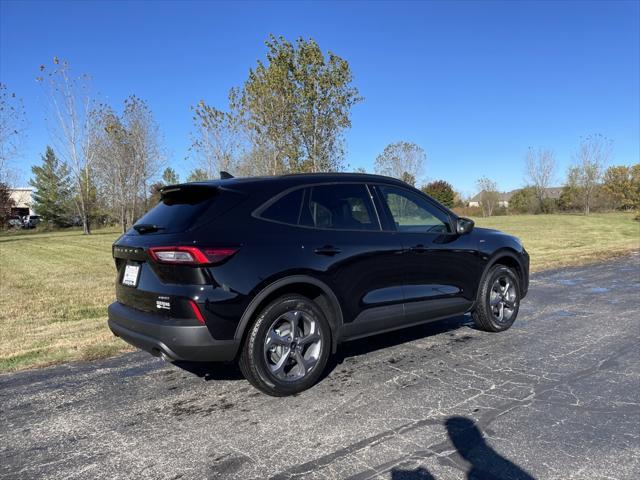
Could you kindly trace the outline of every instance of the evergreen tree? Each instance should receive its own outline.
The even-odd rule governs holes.
[[[15,205],[15,203],[11,197],[11,191],[9,187],[6,183],[0,182],[0,228],[4,228],[8,221],[11,216],[12,209]]]
[[[57,226],[64,226],[69,224],[72,206],[71,182],[68,170],[57,158],[52,148],[48,146],[45,154],[42,158],[42,166],[32,166],[33,178],[29,181],[35,190],[33,194],[34,204],[34,209],[46,222],[50,222]]]
[[[167,167],[164,171],[162,177],[162,179],[165,185],[169,185],[178,184],[179,182],[179,178],[177,174],[173,168],[169,167]]]

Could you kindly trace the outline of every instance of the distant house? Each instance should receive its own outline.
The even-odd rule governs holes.
[[[522,189],[517,189],[507,192],[498,192],[498,206],[508,208],[512,196]],[[545,190],[546,194],[546,198],[559,199],[563,189],[562,187],[550,187]],[[472,197],[468,203],[468,207],[480,207],[480,202],[484,191],[481,192]]]
[[[550,199],[559,200],[563,190],[563,187],[550,187],[545,190],[545,197]]]
[[[514,193],[519,190],[513,190],[508,192],[498,192],[498,204],[500,207],[504,207],[508,208],[509,201]],[[483,195],[484,191],[482,191],[472,197],[468,203],[468,207],[480,207],[481,200]]]
[[[33,188],[15,188],[10,190],[10,197],[13,201],[14,205],[11,210],[11,215],[14,216],[16,215],[22,217],[28,215],[34,215],[35,213],[33,209],[33,200],[32,196],[33,192]]]

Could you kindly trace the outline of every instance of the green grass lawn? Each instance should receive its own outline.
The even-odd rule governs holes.
[[[106,325],[106,307],[114,298],[114,266],[111,256],[111,245],[118,235],[116,229],[96,231],[92,236],[83,236],[80,231],[42,232],[37,231],[6,233],[0,235],[0,371],[10,371],[68,361],[105,357],[130,348],[124,342],[112,336]],[[613,256],[640,249],[640,223],[632,220],[632,214],[595,214],[588,217],[576,215],[516,216],[476,219],[478,226],[500,229],[520,237],[531,255],[532,271],[582,263]]]
[[[546,215],[519,215],[484,218],[474,218],[478,226],[497,229],[516,236],[521,239],[530,255],[532,272],[557,267],[582,264],[588,262],[617,256],[626,252],[640,249],[640,222],[633,220],[634,215],[630,213],[608,213],[606,214],[593,214],[589,216],[564,214]]]
[[[97,230],[92,236],[84,236],[79,230],[39,233],[34,230],[3,234],[0,238],[0,371],[14,370],[78,359],[87,359],[107,356],[126,348],[125,344],[111,334],[106,325],[106,307],[114,298],[114,265],[111,255],[111,245],[118,235],[117,230]]]

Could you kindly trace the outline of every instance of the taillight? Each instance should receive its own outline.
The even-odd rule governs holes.
[[[171,246],[167,247],[149,247],[149,255],[158,263],[169,264],[194,265],[208,265],[220,263],[236,253],[237,249],[233,248],[219,248],[211,247],[211,248],[187,246]]]

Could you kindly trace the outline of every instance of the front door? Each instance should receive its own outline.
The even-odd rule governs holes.
[[[376,189],[390,228],[397,232],[403,247],[400,264],[404,273],[405,323],[408,325],[463,313],[469,309],[473,301],[473,283],[478,265],[478,260],[469,235],[457,235],[453,230],[452,222],[448,213],[427,197],[412,190],[396,186],[378,185]]]

